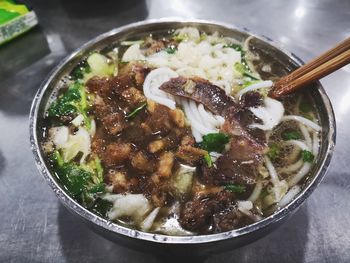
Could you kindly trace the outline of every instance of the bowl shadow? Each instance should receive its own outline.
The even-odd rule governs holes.
[[[58,214],[59,236],[63,254],[67,262],[117,262],[148,262],[152,263],[165,262],[176,262],[183,261],[195,263],[200,262],[212,263],[219,262],[280,262],[283,260],[284,263],[293,262],[303,262],[304,258],[309,223],[306,205],[302,206],[286,223],[267,236],[246,246],[224,253],[210,256],[209,258],[199,257],[191,257],[190,252],[185,258],[173,256],[161,256],[148,254],[130,249],[112,242],[95,233],[81,220],[70,212],[62,205],[60,205]]]

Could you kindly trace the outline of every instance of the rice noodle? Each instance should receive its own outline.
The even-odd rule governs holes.
[[[302,159],[299,159],[298,161],[293,164],[290,165],[285,167],[280,168],[279,171],[281,173],[290,173],[294,172],[298,170],[302,167],[303,163]]]
[[[143,89],[145,96],[150,99],[158,103],[166,106],[170,108],[171,109],[175,109],[176,104],[173,96],[160,90],[159,89],[162,83],[163,83],[171,79],[171,78],[178,77],[178,74],[174,71],[169,68],[163,67],[164,68],[159,68],[151,71],[147,76],[144,82]]]
[[[303,135],[307,146],[311,149],[312,147],[312,139],[311,139],[309,131],[308,131],[304,125],[300,124],[299,123],[299,127]]]
[[[263,185],[261,181],[259,181],[261,180],[257,181],[253,191],[249,197],[248,200],[254,203],[259,197],[263,188]]]
[[[285,195],[280,201],[278,204],[278,206],[282,208],[292,201],[295,197],[301,190],[300,186],[296,185],[289,189],[289,190]]]
[[[289,187],[291,187],[299,183],[299,181],[303,179],[305,175],[309,173],[311,166],[311,164],[307,162],[305,162],[303,166],[298,172],[298,173],[287,180],[288,182]]]
[[[317,131],[319,131],[321,130],[321,126],[320,126],[314,122],[310,120],[300,116],[292,115],[282,116],[282,121],[288,121],[292,120],[297,121]]]
[[[264,158],[266,166],[266,167],[268,170],[271,178],[271,182],[275,185],[277,185],[279,181],[279,178],[277,173],[274,167],[269,158],[270,157],[265,156]]]
[[[313,138],[312,151],[315,156],[319,155],[318,154],[319,148],[319,141],[318,134],[317,132],[313,132]]]
[[[311,150],[304,142],[297,140],[290,140],[287,142],[295,145],[302,149],[302,150],[311,151]]]
[[[247,92],[264,88],[268,88],[272,87],[273,83],[271,80],[265,80],[267,81],[262,81],[251,85],[241,90],[236,94],[236,98],[238,98],[240,100],[243,94],[245,94]]]

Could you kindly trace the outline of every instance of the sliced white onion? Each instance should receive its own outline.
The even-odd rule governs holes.
[[[310,120],[300,116],[292,115],[282,116],[282,121],[288,121],[292,120],[297,121],[317,131],[319,131],[321,130],[321,126],[320,126],[314,122]]]
[[[251,85],[239,91],[236,95],[236,97],[240,100],[243,94],[245,94],[247,92],[264,88],[268,88],[272,87],[273,83],[271,80],[265,80],[267,81],[262,81]]]
[[[81,114],[80,113],[77,117],[72,120],[72,124],[77,127],[79,126],[83,123],[84,119],[83,115]]]
[[[274,99],[267,97],[264,100],[265,106],[261,107],[255,107],[257,108],[252,107],[248,109],[257,117],[263,121],[263,124],[257,124],[255,123],[250,125],[251,128],[258,128],[264,130],[270,130],[278,124],[281,120],[283,116],[284,112],[284,108],[282,103]]]
[[[161,207],[157,207],[147,216],[141,224],[140,226],[143,231],[148,231],[152,226],[159,212],[160,208]]]
[[[52,137],[53,141],[54,144],[59,147],[65,144],[68,140],[69,135],[69,131],[68,127],[64,126],[59,126],[61,127],[52,127],[49,132]]]
[[[253,207],[253,203],[251,201],[247,200],[248,201],[237,201],[237,203],[238,209],[251,210]]]
[[[140,44],[138,43],[139,44],[134,44],[129,47],[124,53],[123,58],[122,56],[122,61],[126,62],[138,60],[145,60],[145,56],[142,53],[140,49]]]

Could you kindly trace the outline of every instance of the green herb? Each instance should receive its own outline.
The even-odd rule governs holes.
[[[246,191],[246,187],[245,186],[230,184],[231,185],[226,185],[224,188],[225,190],[236,193],[242,193]]]
[[[212,165],[212,160],[209,154],[210,153],[206,153],[204,156],[204,160],[206,161],[208,167],[211,167]]]
[[[269,193],[265,187],[261,192],[260,194],[260,198],[263,199],[268,195],[269,195]]]
[[[272,160],[275,160],[279,154],[280,153],[280,149],[278,145],[274,143],[275,144],[273,144],[269,146],[269,150],[267,154]]]
[[[295,131],[286,131],[282,133],[282,138],[285,140],[296,140],[301,138],[301,136],[299,132]]]
[[[91,72],[91,69],[89,65],[86,60],[83,60],[74,68],[70,74],[70,77],[74,80],[76,80],[83,79],[85,74]]]
[[[173,46],[171,46],[165,49],[165,51],[169,54],[174,54],[176,52],[176,48]]]
[[[299,109],[300,111],[304,113],[307,113],[311,111],[312,109],[311,105],[307,103],[303,102],[301,104],[300,102]]]
[[[109,210],[112,208],[113,204],[110,202],[106,200],[99,198],[95,203],[91,209],[94,212],[104,217],[106,217]]]
[[[302,158],[304,162],[310,162],[310,163],[314,160],[314,156],[310,151],[304,150],[302,152]]]
[[[125,117],[127,118],[131,118],[135,116],[136,115],[147,106],[147,103],[143,103],[143,104],[135,109],[130,113]]]
[[[241,75],[243,76],[241,77],[247,77],[251,79],[252,80],[258,80],[260,79],[253,75],[252,74],[247,66],[242,63],[236,62],[234,66],[235,71]]]
[[[244,53],[242,46],[238,44],[234,44],[233,43],[225,45],[222,47],[227,48],[231,48],[242,53]]]
[[[48,110],[48,116],[51,117],[61,118],[59,117],[75,114],[75,115],[79,113],[83,116],[85,125],[90,131],[91,125],[91,120],[88,115],[89,106],[87,101],[87,97],[86,93],[85,88],[81,83],[76,82],[69,86],[68,90],[55,101],[51,105]]]
[[[225,149],[225,145],[229,142],[229,136],[223,133],[211,133],[203,136],[203,140],[201,144],[201,148],[209,152],[221,152]]]

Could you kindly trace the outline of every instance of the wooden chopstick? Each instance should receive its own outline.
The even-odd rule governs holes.
[[[350,62],[350,37],[336,46],[315,59],[299,68],[290,74],[286,76],[281,78],[278,82],[276,82],[270,92],[270,97],[278,98],[282,96],[290,93],[306,85],[327,75],[344,66]]]

